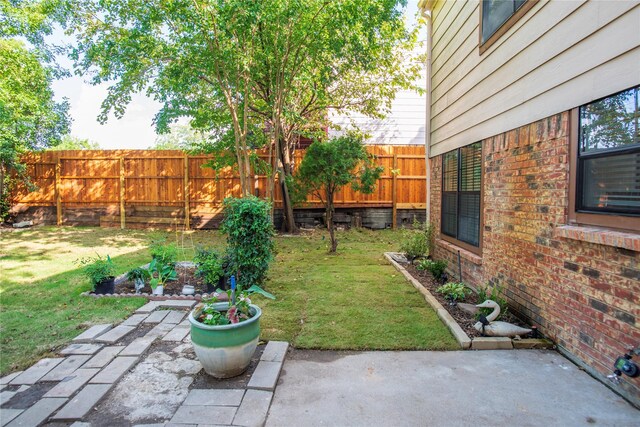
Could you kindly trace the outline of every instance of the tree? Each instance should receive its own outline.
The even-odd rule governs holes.
[[[25,167],[20,161],[20,156],[26,151],[43,149],[59,144],[62,135],[68,132],[69,123],[68,112],[68,101],[55,102],[51,85],[54,73],[52,69],[42,65],[37,53],[29,50],[21,41],[10,39],[0,39],[0,112],[0,217],[4,218],[9,208],[10,192],[20,179],[26,183]]]
[[[417,76],[417,66],[403,67],[416,36],[405,29],[399,6],[406,3],[402,0],[273,0],[261,2],[252,0],[133,1],[116,0],[106,3],[95,0],[76,3],[70,29],[79,33],[79,42],[72,53],[79,71],[92,73],[94,83],[114,82],[103,104],[102,121],[111,110],[118,116],[122,115],[132,93],[143,90],[164,104],[155,120],[158,131],[167,131],[169,123],[181,117],[191,117],[193,126],[213,134],[212,145],[218,149],[230,149],[234,152],[243,194],[251,193],[250,170],[260,163],[250,152],[266,143],[276,160],[271,166],[271,188],[278,172],[283,189],[286,219],[290,229],[294,229],[292,204],[288,198],[287,177],[291,175],[295,142],[300,134],[317,132],[327,126],[327,108],[347,109],[372,115],[382,115],[398,89],[411,87]]]
[[[285,221],[289,231],[295,230],[292,205],[286,185],[293,171],[293,162],[296,143],[301,135],[324,140],[323,130],[329,126],[328,111],[354,112],[374,117],[382,117],[389,109],[396,92],[400,89],[417,89],[415,83],[422,65],[418,59],[410,60],[417,34],[406,30],[400,8],[406,2],[394,0],[389,1],[367,0],[334,2],[318,0],[304,2],[288,1],[271,3],[264,13],[264,22],[260,23],[257,33],[260,42],[255,50],[258,54],[252,74],[256,82],[255,98],[251,104],[251,110],[257,113],[270,124],[272,143],[276,157],[272,172],[278,173],[282,187]]]
[[[349,133],[325,142],[315,142],[308,148],[299,168],[294,176],[297,199],[302,199],[307,194],[311,193],[320,199],[325,207],[326,215],[326,224],[330,234],[331,244],[329,253],[336,253],[338,243],[336,239],[333,220],[335,211],[334,202],[334,197],[337,191],[344,186],[351,185],[354,190],[366,194],[372,193],[383,170],[382,166],[374,166],[372,162],[373,156],[368,153],[363,143],[363,138],[355,133]]]
[[[170,132],[168,133],[158,135],[153,146],[149,149],[162,150],[189,150],[196,149],[206,143],[205,137],[202,133],[195,130],[189,125],[172,124],[170,127]]]
[[[79,138],[68,134],[63,136],[61,142],[57,145],[50,148],[57,151],[62,150],[99,150],[100,148],[98,143],[94,141],[90,141],[89,139],[85,139]]]

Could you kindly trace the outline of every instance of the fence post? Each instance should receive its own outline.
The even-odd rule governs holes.
[[[56,212],[57,224],[58,226],[62,225],[62,204],[60,188],[61,186],[61,162],[59,157],[56,161],[55,172],[55,186],[56,208]]]
[[[397,154],[394,153],[393,157],[392,176],[392,229],[396,229],[397,225],[397,169],[398,165],[397,160],[398,162]]]
[[[189,166],[188,155],[185,155],[184,160],[184,194],[185,204],[184,208],[185,212],[185,221],[184,225],[186,230],[190,229],[190,195],[189,190],[190,192],[189,179]]]
[[[121,229],[125,229],[126,224],[125,221],[125,177],[124,158],[120,156],[119,160],[120,166],[120,217]]]

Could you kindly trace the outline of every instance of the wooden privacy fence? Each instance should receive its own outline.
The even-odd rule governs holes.
[[[191,228],[191,216],[196,215],[219,215],[224,197],[240,195],[240,179],[230,168],[216,173],[210,168],[202,167],[213,157],[205,155],[189,155],[177,150],[70,150],[32,153],[24,158],[30,178],[37,188],[33,192],[21,187],[15,192],[14,206],[23,211],[31,207],[55,207],[57,225],[65,224],[65,212],[81,209],[97,209],[102,211],[101,221],[119,223],[123,229],[128,221],[136,221],[135,214],[157,210],[172,212],[174,223],[176,216],[182,217],[185,228]],[[425,209],[426,183],[425,146],[368,146],[368,151],[375,155],[377,163],[385,168],[373,194],[365,195],[344,187],[335,197],[336,208],[358,208],[375,207],[392,208],[395,226],[397,209]],[[264,175],[253,175],[255,195],[265,197],[269,178]],[[301,208],[322,208],[320,201],[310,196]],[[277,184],[274,198],[276,207],[281,207],[281,192]],[[304,153],[299,151],[296,156],[296,165],[300,162]]]

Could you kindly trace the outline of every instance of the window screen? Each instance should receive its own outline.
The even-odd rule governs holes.
[[[486,41],[524,4],[526,0],[482,0],[482,43]]]
[[[447,153],[443,157],[443,180],[441,229],[442,233],[479,248],[481,202],[481,180],[482,164],[481,143],[476,143]]]
[[[577,197],[577,211],[640,215],[640,159],[639,98],[640,86],[639,86],[580,107]]]

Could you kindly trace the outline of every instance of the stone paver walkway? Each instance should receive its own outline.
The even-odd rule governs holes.
[[[119,426],[188,426],[207,425],[236,426],[262,426],[265,422],[277,382],[289,345],[283,342],[271,342],[267,344],[253,374],[245,386],[233,389],[207,388],[201,389],[194,386],[195,379],[203,369],[193,353],[186,314],[196,301],[190,300],[167,300],[148,303],[119,325],[96,325],[81,334],[68,346],[60,351],[60,357],[42,359],[27,370],[9,375],[0,379],[0,427],[48,425],[82,427]]]

